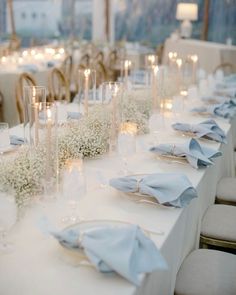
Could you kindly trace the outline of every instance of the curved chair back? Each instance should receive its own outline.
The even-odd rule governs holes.
[[[70,96],[69,85],[67,80],[65,76],[61,70],[57,68],[55,68],[50,72],[49,77],[49,82],[48,86],[49,90],[49,94],[50,100],[65,100],[69,102],[70,102]]]
[[[24,105],[23,100],[24,90],[24,86],[37,86],[36,81],[32,75],[28,73],[22,73],[19,78],[16,84],[16,104],[19,116],[20,122],[21,124],[24,120]]]
[[[97,62],[101,62],[104,63],[104,54],[101,50],[100,52],[98,52],[94,59],[96,63]]]
[[[98,86],[104,82],[107,81],[108,77],[107,69],[106,68],[103,62],[99,61],[95,64],[95,66],[94,67],[96,71],[96,85]]]
[[[71,80],[72,80],[73,66],[73,60],[71,55],[68,55],[65,59],[61,67],[61,70],[66,78],[69,84],[70,84]]]
[[[235,70],[233,64],[229,63],[223,63],[219,65],[215,68],[215,69],[213,73],[215,74],[218,70],[222,70],[224,73],[225,74],[231,74],[235,72]]]
[[[109,53],[108,60],[108,67],[112,69],[117,63],[118,59],[119,59],[117,50],[113,50]]]
[[[82,64],[86,67],[89,67],[91,59],[89,54],[84,54],[86,55],[83,55],[80,61],[80,64]]]

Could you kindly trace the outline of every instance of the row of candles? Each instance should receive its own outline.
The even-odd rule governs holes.
[[[54,104],[46,103],[46,89],[42,87],[34,87],[32,88],[28,88],[29,93],[28,93],[26,105],[30,105],[31,109],[29,113],[30,117],[27,121],[34,121],[29,123],[30,126],[34,128],[32,138],[32,132],[30,132],[30,143],[36,146],[40,140],[40,129],[46,128],[45,139],[47,153],[46,154],[46,161],[47,165],[46,174],[46,178],[50,178],[52,171],[51,166],[53,149],[52,144],[52,134],[57,125],[57,117]],[[129,136],[135,136],[137,132],[137,125],[132,122],[122,122],[122,118],[119,122],[118,105],[119,99],[122,95],[121,92],[125,90],[128,83],[130,69],[132,64],[128,59],[123,62],[123,83],[115,82],[106,82],[103,86],[109,94],[109,98],[112,117],[110,140],[110,145],[111,151],[116,145],[117,135],[121,134]],[[171,111],[172,107],[172,100],[167,98],[163,99],[158,92],[158,84],[162,84],[161,75],[162,68],[158,66],[158,58],[154,55],[150,55],[146,57],[146,66],[151,76],[150,80],[153,103],[153,110],[160,108],[163,110]],[[96,71],[88,68],[84,70],[80,70],[80,74],[83,79],[79,82],[83,83],[83,91],[84,115],[88,115],[89,109],[89,99],[91,86],[96,87]],[[180,90],[179,95],[183,98],[187,96],[187,90]],[[183,64],[175,56],[177,66],[179,67]],[[196,61],[197,57],[193,59]]]
[[[64,58],[65,56],[65,49],[61,47],[62,48],[53,48],[48,47],[44,48],[33,48],[21,51],[22,52],[15,52],[14,54],[6,56],[2,56],[0,59],[0,65],[4,66],[7,65],[9,66],[10,64],[15,65],[27,63],[33,63],[50,61],[55,60],[60,60]]]

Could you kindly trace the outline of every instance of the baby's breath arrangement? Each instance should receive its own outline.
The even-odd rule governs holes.
[[[85,157],[94,157],[103,154],[107,151],[108,146],[111,123],[109,106],[95,106],[90,109],[88,116],[84,116],[78,122],[69,122],[60,127],[58,131],[58,165],[61,169],[67,160],[78,158],[82,155]],[[16,155],[2,158],[0,165],[0,190],[14,192],[18,206],[22,207],[36,195],[41,193],[43,189],[42,179],[45,174],[45,146],[43,143],[33,151],[26,147],[21,147]],[[140,107],[132,98],[126,98],[122,104],[122,115],[125,120],[137,123],[139,132],[144,133],[148,132],[147,123],[147,114],[140,112]]]
[[[85,157],[94,157],[102,154],[106,152],[108,147],[109,132],[110,124],[110,117],[108,112],[104,112],[103,107],[99,106],[94,106],[90,111],[87,117],[82,117],[79,123],[72,123],[68,126],[64,126],[60,132],[58,143],[59,156],[59,160],[60,166],[63,166],[66,160],[72,158],[78,158],[81,154]]]
[[[16,198],[17,205],[20,207],[24,206],[31,198],[42,191],[42,186],[41,179],[45,172],[43,168],[44,167],[42,159],[44,158],[44,153],[43,149],[38,148],[37,152],[32,155],[27,147],[21,148],[20,149],[16,156],[4,159],[1,161],[0,170],[0,186],[1,190],[6,191],[10,190],[10,192],[14,193]]]
[[[151,111],[152,107],[152,96],[151,89],[147,88],[143,89],[136,89],[128,91],[127,92],[124,97],[124,100],[130,101],[134,101],[136,106],[136,110],[142,114],[148,119],[150,116]]]

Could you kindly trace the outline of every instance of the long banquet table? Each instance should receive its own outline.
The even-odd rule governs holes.
[[[38,225],[40,218],[45,215],[52,223],[63,227],[59,221],[64,212],[60,200],[49,200],[44,203],[37,204],[27,209],[12,231],[10,236],[15,245],[13,253],[0,256],[0,294],[9,295],[17,294],[32,295],[54,294],[61,295],[67,294],[72,295],[82,294],[125,295],[150,294],[171,295],[174,291],[176,274],[184,258],[194,249],[198,247],[201,222],[202,217],[208,206],[214,203],[217,182],[221,177],[234,175],[234,156],[233,152],[236,120],[230,122],[216,117],[217,122],[227,135],[227,144],[223,144],[202,140],[202,144],[222,151],[222,156],[216,159],[214,165],[205,169],[195,169],[188,165],[156,159],[147,149],[152,139],[147,135],[139,136],[137,140],[137,152],[130,161],[130,169],[136,174],[159,172],[164,173],[171,172],[184,173],[189,179],[197,190],[198,198],[193,200],[188,207],[183,209],[169,208],[157,205],[135,203],[120,193],[108,186],[100,186],[96,174],[101,173],[104,179],[115,177],[120,169],[120,160],[118,156],[113,157],[106,155],[95,159],[87,160],[85,164],[87,179],[87,193],[80,202],[79,209],[81,218],[87,220],[106,219],[119,220],[137,224],[148,230],[156,232],[151,234],[151,238],[156,244],[165,258],[169,267],[169,271],[160,271],[147,275],[143,278],[141,286],[137,287],[115,274],[105,275],[90,267],[76,265],[70,256],[53,238],[42,233]],[[187,140],[187,137],[180,136],[177,132],[173,131],[168,126],[159,135],[159,142],[181,142]],[[181,121],[196,123],[204,120],[204,117],[193,115],[186,111],[181,117]],[[23,131],[21,125],[11,129],[11,133],[20,135]],[[173,121],[180,121],[180,118],[174,118]]]

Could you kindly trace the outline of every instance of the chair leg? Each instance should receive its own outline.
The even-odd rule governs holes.
[[[209,249],[208,244],[204,243],[200,237],[199,247],[203,249],[208,249],[208,247]]]

